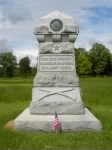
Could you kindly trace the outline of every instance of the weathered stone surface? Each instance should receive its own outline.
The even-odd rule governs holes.
[[[40,45],[40,54],[51,54],[49,53],[54,54],[52,53],[57,54],[65,54],[63,53],[67,54],[69,53],[73,54],[74,52],[74,47],[73,43],[67,42],[55,42],[57,43],[50,42],[46,42],[44,43],[40,43],[39,47]]]
[[[54,114],[54,111],[58,112],[58,114],[83,114],[84,112],[84,108],[83,104],[81,100],[80,94],[80,90],[79,87],[67,88],[56,88],[52,87],[48,88],[38,87],[34,87],[32,93],[32,101],[30,106],[30,110],[31,114]]]
[[[99,131],[103,128],[102,127],[99,121],[94,115],[90,113],[88,109],[85,109],[85,113],[81,115],[58,115],[60,122],[61,120],[62,130],[65,131]],[[29,108],[26,108],[23,113],[19,115],[17,119],[16,117],[15,123],[16,129],[20,130],[35,131],[53,131],[53,127],[54,115],[34,115],[30,114]]]
[[[67,73],[60,71],[62,72],[51,72],[53,73],[49,72],[38,72],[38,73],[34,79],[34,87],[53,87],[51,86],[56,87],[72,87],[70,86],[74,87],[72,86],[76,87],[79,86],[79,80],[77,76],[76,76],[74,72],[73,73],[69,72],[65,72]]]
[[[59,12],[61,11],[53,11],[55,12],[51,13],[48,15],[40,18],[40,25],[39,23],[38,27],[35,28],[35,34],[40,33],[49,33],[47,34],[51,33],[55,33],[55,32],[51,30],[50,26],[50,22],[54,19],[58,19],[62,20],[63,24],[63,29],[60,31],[63,33],[67,32],[67,33],[69,32],[74,33],[72,32],[77,32],[75,33],[79,32],[78,29],[79,31],[78,27],[74,22],[73,18],[70,16],[66,15],[62,13]]]
[[[86,109],[84,107],[83,103],[81,99],[81,93],[80,89],[79,80],[77,76],[76,71],[74,52],[74,42],[76,39],[79,32],[79,27],[74,23],[73,18],[57,11],[41,18],[39,26],[36,27],[34,32],[37,39],[39,43],[39,51],[38,74],[35,76],[33,85],[32,94],[32,100],[30,104],[30,108],[27,108],[15,121],[16,128],[20,130],[48,131],[52,131],[52,124],[54,120],[54,112],[56,111],[62,124],[62,130],[67,131],[97,130],[97,131],[101,130],[101,125],[98,119],[97,119]]]
[[[74,42],[77,37],[77,35],[79,31],[78,26],[74,23],[73,18],[57,11],[54,12],[41,18],[39,26],[35,28],[35,34],[39,43],[39,53],[40,55],[38,65],[38,75],[35,76],[34,83],[34,88],[35,86],[46,87],[53,87],[69,87],[73,86],[75,87],[79,86],[79,82],[76,73],[75,65],[74,50]],[[57,19],[58,20],[60,21],[62,25],[61,30],[54,31],[51,27],[51,23],[56,20],[56,23],[58,23]],[[59,24],[54,24],[54,28],[59,28]],[[66,59],[66,61],[63,60]],[[60,62],[61,59],[61,64]]]

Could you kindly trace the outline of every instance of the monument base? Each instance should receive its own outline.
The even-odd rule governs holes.
[[[85,114],[77,115],[58,115],[60,121],[62,126],[62,130],[65,131],[100,131],[102,127],[99,120],[87,109],[85,109]],[[27,108],[15,119],[15,128],[18,130],[36,131],[47,131],[45,132],[53,131],[53,129],[54,115],[34,115],[30,114],[29,108]]]

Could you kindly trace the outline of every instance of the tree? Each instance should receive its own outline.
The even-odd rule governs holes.
[[[80,48],[76,49],[75,47],[75,54],[76,68],[77,74],[82,75],[87,75],[91,73],[91,65],[92,67],[91,62],[89,58],[88,52],[83,48]]]
[[[90,75],[91,73],[91,69],[92,65],[87,54],[84,53],[80,53],[78,59],[78,65],[79,75]]]
[[[0,77],[4,76],[3,75],[3,67],[4,66],[0,65]]]
[[[97,43],[93,44],[92,48],[90,50],[90,57],[92,64],[92,71],[94,75],[101,75],[105,74],[105,72],[109,65],[110,61],[110,54],[109,50],[102,44]]]
[[[20,72],[22,76],[26,76],[30,74],[31,72],[30,61],[29,57],[25,57],[21,59],[19,63],[20,71]]]
[[[104,71],[105,75],[112,75],[112,54],[110,53],[107,64]]]
[[[0,64],[2,67],[2,72],[3,76],[9,77],[13,77],[14,75],[14,73],[16,65],[16,58],[13,54],[12,52],[4,52],[6,53],[1,53],[0,56]]]

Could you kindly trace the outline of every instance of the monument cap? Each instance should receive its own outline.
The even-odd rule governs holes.
[[[62,34],[66,32],[67,33],[73,33],[78,34],[79,32],[79,28],[77,24],[78,23],[75,23],[73,18],[70,16],[66,15],[59,11],[55,11],[47,15],[40,18],[39,25],[34,29],[34,33],[37,34],[41,34],[45,33],[45,34],[49,33],[53,33],[56,34],[54,33]],[[62,26],[61,30],[57,30],[59,29],[57,28],[54,30],[52,30],[51,25],[51,24],[55,19],[56,21],[58,20]],[[57,21],[58,25],[57,23],[56,26],[60,25],[59,24]]]

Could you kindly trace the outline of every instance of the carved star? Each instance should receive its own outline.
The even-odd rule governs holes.
[[[53,47],[53,51],[55,52],[59,52],[60,47],[58,46],[60,45],[55,44]]]

